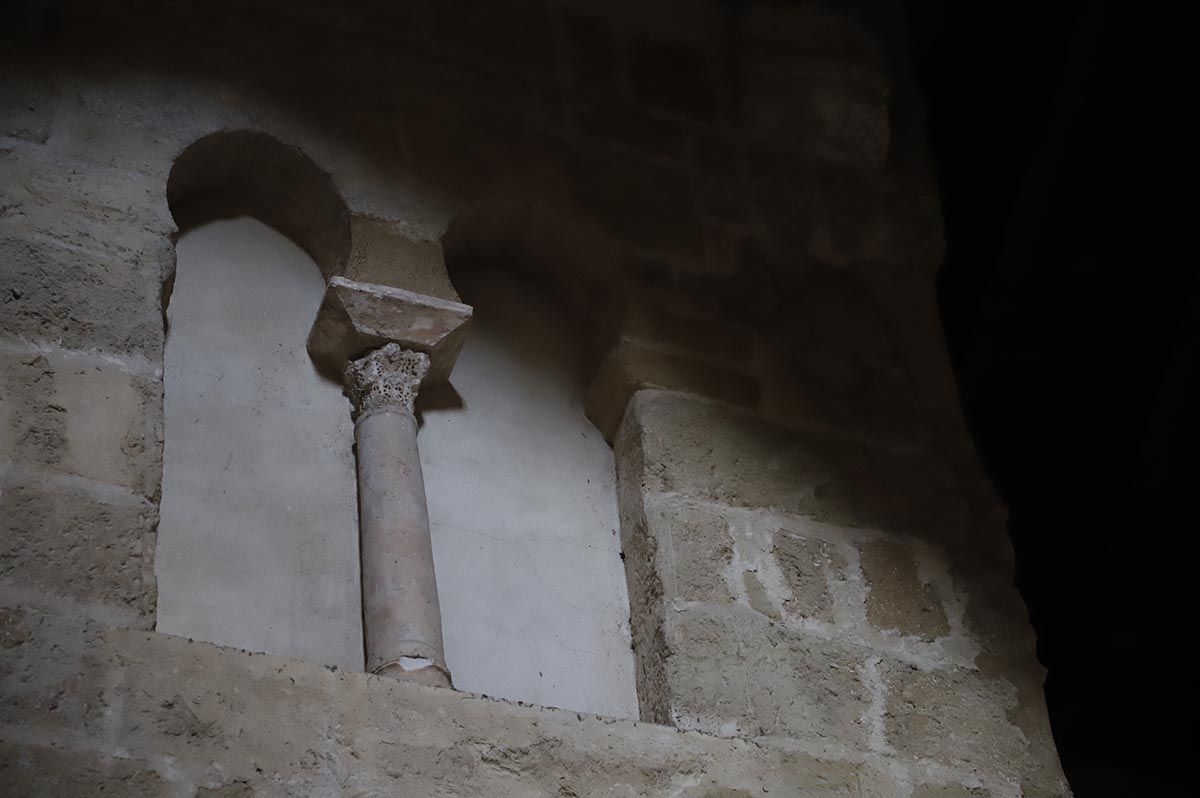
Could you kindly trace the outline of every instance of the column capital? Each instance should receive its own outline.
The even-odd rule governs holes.
[[[344,371],[345,386],[354,406],[356,418],[375,409],[390,408],[412,413],[419,388],[430,369],[430,358],[424,353],[406,349],[395,343],[390,343],[356,360],[349,362]]]

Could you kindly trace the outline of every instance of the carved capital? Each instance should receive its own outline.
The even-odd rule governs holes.
[[[380,408],[399,409],[412,414],[419,387],[430,369],[430,359],[425,353],[404,349],[395,343],[390,343],[347,365],[344,372],[344,382],[355,409],[355,417]]]

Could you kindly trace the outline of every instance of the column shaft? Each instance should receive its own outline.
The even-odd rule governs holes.
[[[417,443],[417,422],[412,409],[418,385],[428,369],[428,357],[390,344],[351,364],[346,372],[347,384],[358,411],[355,424],[360,522],[360,548],[366,668],[372,673],[449,687],[450,675],[445,665],[440,611],[423,478]]]

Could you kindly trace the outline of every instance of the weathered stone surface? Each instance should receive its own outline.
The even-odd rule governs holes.
[[[102,738],[55,752],[4,725],[0,735],[10,742],[5,765],[30,798],[70,795],[89,779],[123,794],[152,796],[182,794],[331,797],[352,794],[529,796],[679,796],[780,795],[789,798],[852,798],[861,783],[890,791],[870,793],[894,798],[896,785],[884,767],[790,753],[743,741],[680,733],[675,729],[513,704],[360,674],[333,673],[323,667],[153,634],[111,630],[95,642],[95,659],[81,668],[94,683],[105,685],[103,701],[118,711],[104,713]]]
[[[902,663],[885,661],[880,669],[888,698],[884,717],[887,742],[900,754],[935,761],[966,770],[975,775],[1014,781],[1024,778],[1032,784],[1067,792],[1056,763],[1051,770],[1041,762],[1046,746],[1043,740],[1028,738],[1009,716],[1018,706],[1018,691],[1009,681],[962,668],[934,671],[925,671]]]
[[[888,157],[893,127],[920,114],[892,113],[890,43],[876,42],[875,8],[761,3],[745,9],[740,108],[704,11],[663,14],[657,3],[609,8],[536,2],[375,8],[354,19],[329,4],[274,3],[226,14],[189,1],[117,16],[111,3],[73,4],[54,63],[4,71],[0,107],[0,255],[0,329],[46,352],[56,383],[44,394],[36,362],[18,361],[0,439],[19,459],[0,492],[0,590],[22,591],[0,617],[3,784],[19,794],[225,796],[439,795],[760,796],[942,798],[959,783],[970,798],[1060,795],[1024,610],[1008,585],[953,571],[955,601],[942,594],[952,634],[929,642],[927,627],[898,641],[870,626],[871,596],[842,561],[860,541],[918,536],[966,541],[957,551],[975,557],[953,479],[926,461],[822,435],[792,433],[702,400],[648,400],[635,443],[622,450],[622,526],[645,718],[696,724],[722,733],[779,735],[754,744],[398,686],[283,660],[101,629],[86,616],[149,624],[152,507],[130,492],[154,495],[146,453],[113,446],[150,437],[152,421],[71,427],[81,394],[150,403],[161,335],[159,286],[173,265],[164,179],[179,148],[215,130],[264,131],[216,138],[183,161],[172,191],[182,227],[199,220],[210,188],[224,214],[252,211],[309,248],[328,272],[454,299],[433,277],[434,244],[412,253],[392,238],[401,225],[429,243],[472,202],[555,208],[530,238],[554,239],[558,225],[587,227],[589,238],[566,233],[538,272],[560,288],[591,329],[593,306],[619,305],[574,269],[577,254],[606,276],[632,256],[654,265],[637,273],[664,293],[707,285],[715,309],[756,325],[784,318],[780,370],[795,371],[800,389],[778,417],[862,439],[922,445],[945,355],[937,348],[929,374],[899,369],[893,339],[928,347],[904,321],[934,319],[932,304],[883,274],[873,295],[892,308],[881,327],[861,298],[808,279],[818,274],[909,269],[923,280],[940,257],[940,215],[933,197],[878,170]],[[757,384],[743,392],[740,336],[720,338],[667,314],[635,335],[646,359],[614,369],[602,403],[614,429],[636,387],[650,384],[761,406]],[[292,157],[256,147],[262,136],[305,148],[320,166],[298,181],[259,178]],[[52,345],[116,355],[118,372],[78,373],[58,368]],[[893,604],[911,609],[926,599],[921,569],[891,583]],[[843,525],[852,542],[809,535],[812,519]],[[875,679],[876,645],[930,667],[913,673],[886,655]],[[390,280],[399,259],[421,271]],[[726,367],[696,376],[693,362]],[[798,748],[852,760],[814,759]],[[306,53],[281,65],[275,54]]]
[[[0,477],[0,581],[30,590],[125,608],[152,622],[156,597],[153,570],[154,531],[158,515],[156,506],[116,488],[78,484],[68,478],[51,479],[13,468]]]
[[[166,248],[171,247],[167,236],[173,227],[161,181],[150,176],[125,169],[99,165],[72,158],[56,157],[45,151],[26,148],[8,150],[0,148],[0,221],[24,225],[27,218],[34,223],[32,231],[63,240],[67,243],[99,252],[140,252],[146,249],[142,241],[131,247],[127,238],[138,230],[157,236]],[[138,262],[133,264],[151,274],[158,264]],[[81,221],[88,223],[86,238],[76,227]]]
[[[647,469],[644,480],[648,490],[681,493],[742,507],[771,507],[831,524],[884,529],[936,538],[962,536],[964,520],[953,512],[956,505],[953,479],[925,457],[893,454],[850,441],[786,430],[720,404],[656,391],[639,391],[627,410],[640,418]]]
[[[0,333],[17,338],[59,344],[75,349],[98,348],[112,352],[133,353],[153,359],[160,357],[163,336],[157,266],[151,277],[103,255],[90,254],[46,240],[0,234],[0,267],[7,279],[0,301]]]
[[[107,708],[100,679],[98,643],[103,625],[86,616],[87,607],[66,602],[54,607],[40,604],[44,591],[31,593],[0,586],[0,728],[27,728],[36,723],[38,731],[51,734],[59,742],[73,742],[102,734]],[[8,736],[0,730],[0,741]]]
[[[665,636],[669,652],[667,668],[671,713],[677,726],[725,736],[780,735],[814,741],[835,742],[861,751],[866,747],[865,715],[869,698],[859,676],[861,652],[847,649],[832,641],[791,633],[755,613],[737,609],[724,610],[693,608],[667,614]]]
[[[973,787],[969,788],[959,785],[932,785],[926,784],[917,787],[911,798],[992,798],[991,792],[983,788]]]
[[[981,656],[1014,663],[1019,661],[1023,670],[1036,659],[1036,639],[1028,617],[1028,612],[1015,585],[1007,573],[994,574],[978,569],[962,567],[955,575],[955,583],[967,597],[964,618],[967,629],[982,648]]]
[[[781,528],[773,535],[773,553],[776,561],[785,578],[790,594],[784,601],[785,608],[790,612],[803,616],[829,621],[833,620],[831,595],[828,582],[832,578],[845,580],[846,558],[827,542]]]
[[[734,598],[722,575],[733,560],[733,541],[727,519],[715,509],[701,505],[648,497],[646,514],[647,534],[656,545],[653,565],[662,580],[663,600],[669,603],[679,601],[698,601],[714,603],[732,603]],[[627,567],[636,567],[641,564],[632,564],[627,561]]]
[[[51,745],[27,744],[23,745],[0,740],[0,778],[10,795],[32,798],[89,798],[98,795],[116,795],[125,798],[168,798],[176,793],[168,781],[147,762],[106,756],[90,751],[70,751]],[[208,793],[212,795],[233,796],[237,793]]]
[[[405,348],[426,353],[432,364],[425,382],[430,385],[444,383],[448,378],[466,335],[472,313],[471,307],[461,303],[418,294],[399,288],[358,282],[342,277],[333,277],[330,282],[308,339],[308,351],[320,370],[335,379],[339,378],[346,363],[388,343],[396,343]]]
[[[19,351],[0,351],[0,452],[16,463],[34,464],[62,473],[117,485],[150,497],[157,493],[161,476],[162,411],[161,388],[154,379],[132,374],[109,362],[86,356],[49,352],[45,354]]]
[[[724,366],[674,354],[646,348],[624,338],[607,356],[596,373],[588,392],[586,406],[588,416],[610,441],[615,434],[633,395],[642,389],[662,389],[696,394],[743,406],[753,406],[759,398],[758,386],[752,377]]]
[[[415,239],[388,221],[356,214],[351,220],[351,248],[344,277],[359,283],[384,285],[402,289],[410,292],[455,302],[462,301],[447,275],[441,241]]]
[[[934,586],[920,578],[915,554],[911,546],[891,541],[870,541],[860,546],[860,563],[869,588],[867,603],[867,619],[880,630],[897,630],[903,635],[915,635],[930,641],[949,632],[947,616]]]

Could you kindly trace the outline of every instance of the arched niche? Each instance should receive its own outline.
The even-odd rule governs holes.
[[[604,279],[606,255],[550,209],[511,201],[478,204],[455,220],[442,240],[448,277],[475,314],[450,380],[452,390],[430,389],[418,402],[422,425],[419,439],[439,586],[447,662],[460,689],[506,698],[617,717],[636,718],[638,710],[629,628],[630,612],[620,541],[613,452],[586,413],[587,388],[599,357],[611,344],[622,309],[622,286],[611,270]]]
[[[306,351],[306,337],[330,276],[345,268],[349,246],[348,214],[332,180],[303,153],[263,133],[240,131],[214,134],[192,144],[178,157],[167,184],[168,201],[179,228],[176,273],[165,311],[168,329],[164,358],[164,477],[155,568],[159,586],[157,625],[160,632],[359,670],[363,666],[356,490],[352,424],[341,386],[318,375]]]
[[[246,216],[257,218],[299,245],[315,262],[325,278],[345,272],[351,249],[350,215],[330,175],[319,168],[304,152],[260,131],[242,130],[211,133],[188,146],[175,160],[167,182],[167,202],[179,231],[186,231],[210,221]]]

